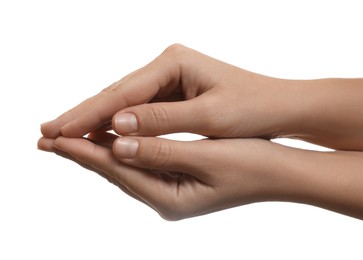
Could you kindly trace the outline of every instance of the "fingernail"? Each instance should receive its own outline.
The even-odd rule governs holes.
[[[128,113],[122,113],[115,116],[115,127],[117,132],[124,133],[132,133],[137,131],[138,129],[138,125],[137,120],[134,114]]]
[[[134,158],[136,155],[138,148],[139,144],[137,140],[133,138],[118,138],[115,144],[115,149],[114,151],[116,156],[120,158]]]

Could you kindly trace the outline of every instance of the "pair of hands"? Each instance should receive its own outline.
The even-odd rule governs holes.
[[[246,71],[214,59],[180,45],[172,45],[148,65],[132,73],[55,119],[42,125],[41,129],[43,136],[38,142],[39,149],[56,153],[100,174],[119,187],[128,194],[153,208],[165,219],[175,220],[198,215],[258,201],[281,199],[289,192],[283,179],[280,174],[284,158],[292,149],[270,142],[269,139],[281,136],[294,136],[294,131],[304,115],[296,116],[300,111],[293,105],[287,108],[286,104],[296,104],[300,102],[297,86],[290,81],[267,77]],[[156,136],[177,132],[191,132],[210,138],[188,142],[174,141],[160,138]],[[339,146],[334,140],[330,147]],[[118,135],[106,132],[113,129]],[[315,143],[319,143],[319,139],[314,138]]]

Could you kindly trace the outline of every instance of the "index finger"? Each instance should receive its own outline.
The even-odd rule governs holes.
[[[81,137],[88,133],[97,129],[110,122],[114,114],[118,111],[129,106],[139,105],[148,102],[156,96],[165,92],[170,93],[179,85],[180,71],[178,63],[173,59],[173,55],[169,52],[165,51],[159,57],[144,67],[134,72],[117,82],[106,88],[96,95],[84,101],[72,109],[66,112],[54,120],[46,123],[41,126],[41,131],[44,137],[53,139],[59,136],[72,137]]]

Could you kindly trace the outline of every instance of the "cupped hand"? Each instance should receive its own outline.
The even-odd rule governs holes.
[[[158,57],[148,65],[130,74],[62,115],[56,119],[42,125],[41,131],[44,137],[53,139],[59,136],[72,137],[79,137],[101,128],[109,128],[112,120],[114,130],[120,134],[152,136],[176,132],[191,132],[211,137],[274,137],[280,135],[289,118],[289,113],[284,106],[286,102],[286,90],[284,81],[252,73],[222,62],[180,45],[175,44],[169,47]]]
[[[54,140],[43,138],[43,150],[54,151],[77,162],[87,168],[99,173],[124,190],[128,194],[153,208],[164,218],[170,220],[176,220],[208,213],[244,204],[271,199],[274,192],[278,190],[273,173],[273,165],[279,153],[274,153],[278,145],[262,139],[223,139],[211,140],[207,139],[187,142],[175,141],[154,137],[120,137],[104,132],[95,132],[90,135],[91,141],[84,138],[73,138],[59,137]]]
[[[128,194],[155,209],[166,219],[181,219],[257,201],[268,200],[273,189],[270,167],[274,157],[269,154],[274,145],[268,141],[257,139],[232,139],[236,137],[271,137],[279,134],[286,120],[283,116],[276,117],[282,110],[283,96],[275,94],[280,92],[279,80],[252,73],[222,62],[180,45],[172,45],[148,65],[134,72],[50,122],[43,124],[41,129],[43,136],[38,143],[38,147],[42,150],[54,152],[100,174],[118,186]],[[229,137],[230,139],[208,139],[190,142],[180,142],[154,137],[160,135],[175,132],[190,132],[210,137]],[[112,127],[121,137],[105,132]],[[88,138],[82,138],[88,133]]]

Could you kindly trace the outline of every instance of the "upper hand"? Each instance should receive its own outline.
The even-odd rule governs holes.
[[[249,72],[219,61],[180,45],[172,45],[148,65],[132,73],[105,89],[95,96],[88,99],[51,122],[43,124],[41,130],[44,137],[53,139],[59,136],[72,137],[79,137],[103,127],[109,127],[113,116],[113,127],[116,132],[123,135],[127,134],[149,136],[155,136],[168,133],[179,132],[191,132],[207,136],[220,137],[265,137],[269,138],[280,134],[288,118],[284,115],[289,114],[281,107],[286,102],[280,90],[280,85],[278,80]]]

